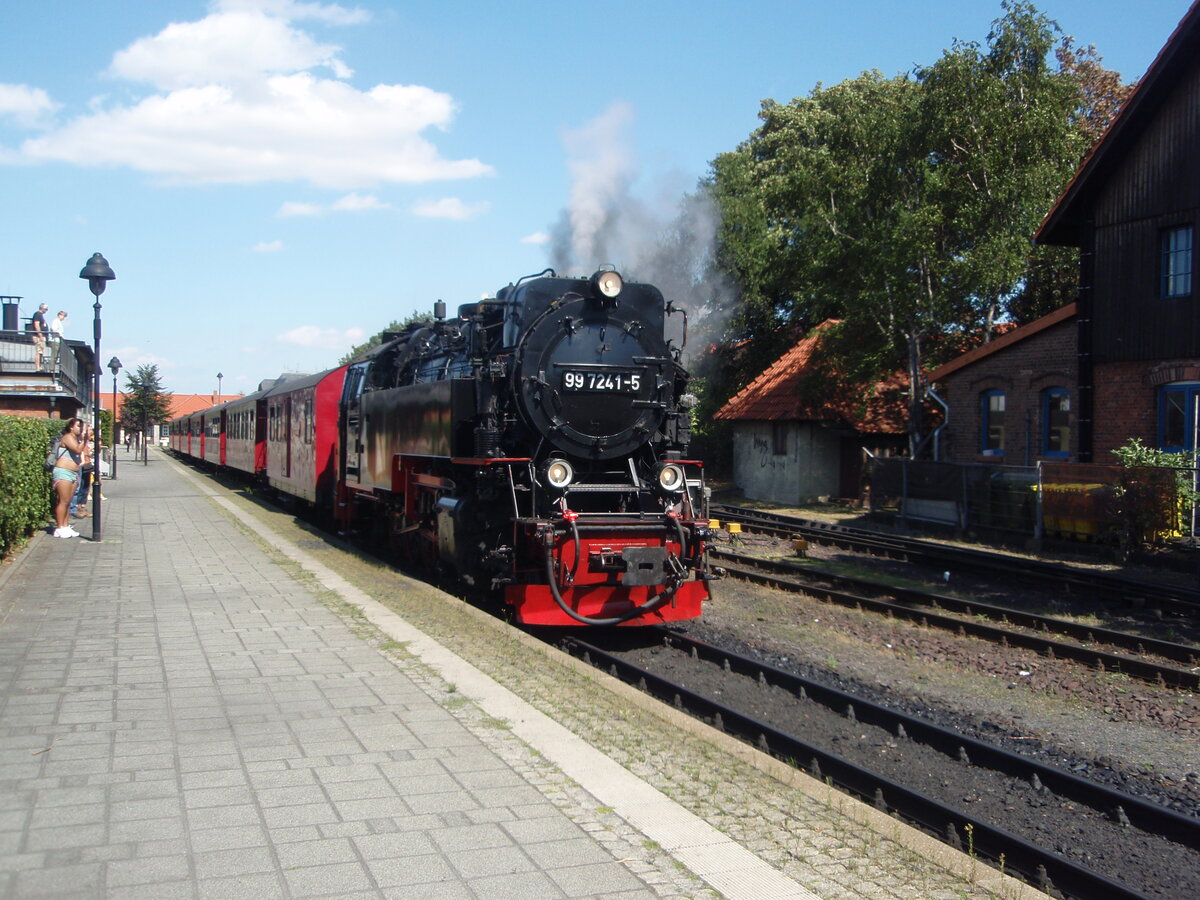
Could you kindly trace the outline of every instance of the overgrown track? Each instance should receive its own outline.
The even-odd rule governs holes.
[[[1058,563],[1022,558],[1016,566],[1013,556],[969,548],[956,547],[931,541],[846,527],[740,507],[719,505],[711,507],[710,514],[724,522],[736,522],[749,529],[785,538],[801,537],[807,540],[858,552],[917,563],[934,568],[1001,578],[1008,582],[1018,582],[1043,586],[1050,584],[1065,592],[1091,598],[1100,603],[1129,606],[1187,618],[1192,621],[1200,620],[1200,589],[1158,584]]]
[[[659,698],[831,783],[1009,871],[1046,890],[1051,886],[1071,898],[1138,898],[1150,896],[1186,896],[1200,875],[1184,877],[1183,894],[1175,893],[1174,874],[1146,873],[1132,865],[1104,875],[1054,849],[1080,846],[1083,831],[1097,832],[1091,846],[1113,846],[1141,831],[1132,848],[1119,850],[1147,864],[1200,850],[1200,820],[1075,776],[760,662],[677,634],[662,633],[671,655],[682,654],[714,671],[706,677],[689,668],[688,684],[704,683],[704,690],[684,686],[641,653],[639,665],[584,638],[572,637],[563,642],[564,649]],[[916,780],[886,776],[810,740],[807,726],[802,740],[792,729],[771,724],[769,719],[799,718],[796,712],[754,714],[725,698],[742,695],[732,681],[752,684],[749,690],[765,697],[769,688],[778,688],[776,704],[818,704],[849,721],[855,730],[867,724],[896,737],[889,743],[904,759],[918,745],[944,757],[932,782],[947,786],[942,795],[915,787]],[[1006,808],[1024,805],[1020,797],[1032,798],[1031,806],[1062,812],[1053,825],[1036,810],[1016,810],[1011,821],[1029,825],[1025,835],[995,822],[992,816],[969,814],[962,805],[962,778],[977,786],[994,777],[1015,781],[1015,786],[1000,788]],[[899,770],[916,772],[930,764],[912,762]],[[1146,840],[1160,844],[1153,853],[1137,842]]]
[[[762,559],[716,548],[710,554],[731,576],[785,591],[793,591],[842,606],[865,609],[926,626],[936,627],[1005,645],[1033,650],[1043,656],[1074,660],[1095,669],[1123,674],[1146,682],[1192,690],[1200,689],[1200,650],[1192,646],[1151,639],[1144,636],[1089,626],[1000,606],[815,571],[793,563]],[[1129,651],[1130,656],[1097,648],[1098,644]],[[1184,664],[1180,666],[1145,658],[1148,654]],[[1082,643],[1068,643],[1045,635],[1058,634]],[[1037,634],[1008,625],[1033,629]]]

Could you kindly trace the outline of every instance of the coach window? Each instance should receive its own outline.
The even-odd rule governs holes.
[[[1160,276],[1160,296],[1164,298],[1173,298],[1189,296],[1192,292],[1192,281],[1194,253],[1193,226],[1187,225],[1163,230],[1161,237]]]
[[[986,455],[1003,455],[1005,448],[1005,418],[1006,396],[1003,390],[990,390],[981,393],[981,450]]]
[[[1181,452],[1195,449],[1196,424],[1196,405],[1200,396],[1200,382],[1169,384],[1160,389],[1158,422],[1159,434],[1159,448],[1166,452]]]
[[[1061,459],[1070,455],[1070,428],[1069,424],[1070,404],[1070,396],[1067,388],[1053,387],[1043,391],[1041,397],[1042,425],[1042,443],[1041,456]]]

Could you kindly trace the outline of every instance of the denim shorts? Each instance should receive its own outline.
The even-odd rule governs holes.
[[[65,481],[75,483],[78,479],[78,471],[60,467],[54,467],[52,473],[52,482]]]

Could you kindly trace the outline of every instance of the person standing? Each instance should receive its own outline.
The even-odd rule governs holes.
[[[33,336],[35,359],[35,372],[44,372],[43,366],[47,342],[48,325],[45,318],[45,313],[48,308],[47,303],[41,303],[31,319],[31,328]]]
[[[83,449],[81,455],[81,464],[79,468],[77,486],[69,505],[68,512],[68,523],[73,518],[82,518],[91,515],[87,508],[88,492],[94,476],[93,456],[94,448],[91,428],[85,424],[82,435]]]
[[[77,486],[82,457],[83,445],[82,435],[84,424],[82,419],[73,417],[65,424],[55,456],[52,474],[52,485],[55,499],[54,514],[56,527],[52,535],[57,538],[70,538],[80,536],[71,526],[69,520],[69,507]]]
[[[65,323],[68,315],[66,311],[60,310],[50,324],[49,329],[51,344],[51,363],[50,370],[51,374],[57,375],[62,345],[65,338]]]

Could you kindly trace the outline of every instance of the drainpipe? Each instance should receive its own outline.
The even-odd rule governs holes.
[[[932,386],[927,386],[926,391],[927,395],[941,406],[944,414],[942,424],[937,427],[933,434],[933,457],[934,461],[940,461],[940,438],[941,432],[948,426],[950,415],[949,405],[936,393]]]

